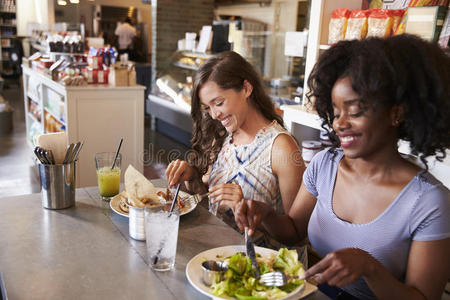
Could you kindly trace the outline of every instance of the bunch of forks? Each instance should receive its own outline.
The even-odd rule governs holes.
[[[38,160],[43,164],[49,165],[53,165],[57,164],[54,157],[52,150],[48,150],[38,146],[34,147],[34,152]],[[62,163],[63,164],[67,164],[77,160],[80,152],[83,145],[83,142],[78,142],[76,143],[71,143],[67,148],[64,159]]]

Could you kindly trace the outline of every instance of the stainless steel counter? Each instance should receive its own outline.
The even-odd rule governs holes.
[[[0,267],[9,299],[201,299],[208,299],[190,285],[185,276],[186,265],[191,258],[204,250],[227,245],[242,244],[244,239],[240,235],[200,206],[190,213],[181,217],[175,269],[169,272],[154,272],[148,267],[145,243],[131,239],[128,234],[128,219],[113,212],[106,203],[101,200],[96,187],[76,189],[76,206],[69,209],[54,211],[41,208],[41,194],[35,194],[4,198],[0,199]],[[317,300],[330,299],[318,291],[305,299]],[[154,181],[155,185],[163,186],[163,181]]]

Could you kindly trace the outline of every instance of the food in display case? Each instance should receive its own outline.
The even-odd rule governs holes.
[[[159,89],[166,94],[178,105],[186,111],[190,112],[191,108],[191,98],[192,84],[178,82],[173,78],[169,74],[157,79],[156,84]]]

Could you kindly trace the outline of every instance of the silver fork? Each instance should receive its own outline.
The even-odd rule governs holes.
[[[298,276],[294,276],[288,275],[282,272],[272,272],[261,275],[260,279],[260,282],[267,286],[277,286],[277,287],[286,285],[287,284],[289,280],[298,278]]]
[[[209,191],[208,193],[202,194],[197,194],[191,195],[187,197],[181,199],[182,204],[186,207],[189,208],[194,206],[201,202],[203,198],[209,195]]]

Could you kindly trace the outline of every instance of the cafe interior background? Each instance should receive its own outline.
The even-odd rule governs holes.
[[[316,141],[306,148],[327,145],[317,116],[305,103],[306,79],[319,55],[328,48],[329,28],[332,11],[338,8],[363,9],[383,6],[382,1],[353,0],[349,1],[313,0],[215,0],[201,1],[135,0],[129,1],[108,0],[1,0],[1,53],[2,99],[0,117],[1,146],[0,151],[0,196],[40,192],[39,176],[33,151],[35,134],[66,131],[70,142],[84,141],[84,147],[80,154],[77,177],[77,186],[94,186],[96,182],[93,154],[97,152],[114,151],[119,139],[125,138],[122,150],[124,166],[133,164],[150,179],[163,177],[165,168],[172,159],[183,156],[189,148],[192,122],[189,115],[192,77],[199,66],[212,54],[227,50],[234,50],[249,60],[262,76],[279,114],[283,116],[285,124],[301,145],[305,141]],[[119,58],[114,30],[126,17],[130,17],[137,32],[133,51],[130,55],[128,73],[112,65]],[[436,11],[434,18],[447,19],[440,36],[436,36],[433,23],[421,24],[422,31],[415,33],[448,45],[448,1],[436,1],[445,6]],[[431,172],[449,187],[450,162],[448,157],[443,163],[431,161]],[[89,56],[103,56],[103,62],[93,68]],[[397,8],[409,1],[389,1],[387,8]],[[402,153],[409,154],[408,144],[400,143],[399,148]],[[431,33],[422,30],[424,26],[431,29]],[[51,47],[61,42],[61,49]]]
[[[382,5],[382,1],[349,0],[92,0],[0,0],[0,72],[1,76],[0,123],[0,197],[36,193],[41,191],[37,160],[33,152],[33,135],[51,132],[66,132],[70,142],[84,141],[84,145],[79,157],[76,182],[78,187],[96,186],[94,153],[115,150],[120,139],[124,138],[122,170],[132,164],[149,179],[163,178],[166,166],[173,159],[183,157],[189,149],[191,136],[190,97],[193,75],[200,65],[214,53],[232,49],[248,59],[262,76],[279,114],[283,115],[286,127],[296,138],[300,145],[320,148],[328,142],[322,134],[319,118],[305,103],[306,79],[319,55],[328,48],[329,25],[332,11],[337,8],[364,9]],[[134,52],[129,58],[128,70],[114,66],[114,61],[118,59],[114,29],[126,17],[130,17],[137,32]],[[428,14],[444,23],[440,36],[433,36],[435,28],[430,22],[419,26],[423,37],[436,40],[448,49],[450,30],[447,1],[436,1],[446,5],[432,12],[417,12]],[[450,188],[450,154],[444,162],[430,161],[431,172]],[[92,63],[85,60],[87,56],[103,56],[103,61],[93,68]],[[409,156],[408,145],[400,142],[399,151]],[[52,43],[62,42],[62,49],[50,49]],[[404,5],[405,1],[388,1],[394,5]],[[84,67],[80,73],[76,69],[77,64]],[[447,293],[441,299],[450,299]],[[303,141],[316,141],[309,144]]]
[[[343,1],[319,0],[171,0],[1,0],[0,19],[2,95],[0,117],[0,197],[40,192],[40,184],[36,158],[33,152],[33,135],[51,132],[66,132],[70,142],[84,141],[83,149],[80,153],[76,182],[78,187],[96,185],[94,152],[114,151],[120,138],[124,138],[122,150],[124,168],[131,163],[149,179],[161,178],[168,163],[175,158],[182,158],[189,148],[191,135],[190,98],[193,73],[211,54],[233,49],[249,60],[262,76],[278,112],[283,116],[285,124],[301,145],[303,141],[316,141],[319,147],[326,144],[317,115],[305,104],[304,97],[306,79],[319,55],[328,48],[329,25],[332,11],[337,8],[364,9],[383,5],[382,1],[350,0]],[[131,18],[137,33],[134,52],[129,56],[132,71],[115,68],[113,62],[118,59],[114,29],[127,16]],[[450,183],[450,156],[443,162],[431,161],[431,172],[448,187]],[[434,17],[446,20],[440,36],[428,37],[448,44],[449,29],[447,8],[448,1],[436,1],[447,5],[439,8]],[[93,68],[86,56],[103,56],[103,63]],[[408,145],[400,142],[399,151],[408,155]],[[62,43],[61,49],[51,49],[58,41]],[[389,1],[401,6],[406,1]],[[427,22],[422,27],[436,29]],[[77,64],[83,67],[81,72],[77,71]]]
[[[305,65],[304,56],[284,56],[285,32],[300,32],[303,40],[302,31],[308,27],[310,3],[306,1],[179,1],[177,8],[166,1],[81,0],[77,1],[38,0],[32,1],[19,0],[10,1],[2,0],[3,9],[2,44],[7,40],[11,48],[2,47],[3,98],[12,109],[0,115],[2,130],[0,157],[0,196],[6,196],[40,192],[39,175],[33,150],[33,135],[48,132],[67,131],[70,142],[85,141],[83,149],[80,154],[77,178],[77,186],[96,185],[93,153],[105,151],[114,151],[120,138],[124,138],[122,150],[124,165],[132,163],[150,179],[162,177],[168,162],[176,156],[182,157],[189,148],[191,121],[189,115],[190,105],[188,96],[191,86],[190,81],[198,65],[215,52],[232,49],[227,37],[228,31],[235,30],[235,51],[240,46],[240,52],[261,72],[277,100],[277,106],[287,103],[298,104]],[[41,67],[27,58],[37,52],[47,56],[51,51],[48,45],[49,41],[62,40],[69,33],[82,38],[87,53],[88,45],[112,45],[116,43],[114,32],[118,22],[123,21],[126,16],[130,16],[139,38],[135,60],[136,82],[146,88],[140,99],[133,99],[133,104],[128,104],[125,98],[120,99],[122,112],[113,111],[108,102],[109,94],[102,94],[105,102],[101,105],[90,103],[84,107],[76,109],[71,103],[78,97],[98,97],[111,83],[99,89],[91,89],[83,96],[68,94],[70,88],[64,84],[59,91],[43,76]],[[181,50],[179,43],[190,33],[198,34],[195,43],[200,44],[200,30],[204,27],[212,29],[214,34],[201,52],[193,50],[192,40],[185,40]],[[63,58],[68,61],[75,61],[79,58],[71,53],[48,56],[51,63]],[[130,109],[136,103],[143,106],[141,112]],[[17,61],[11,59],[17,53],[26,59]],[[301,51],[307,53],[304,44]],[[77,111],[77,117],[71,117]],[[117,129],[115,123],[121,124]]]

